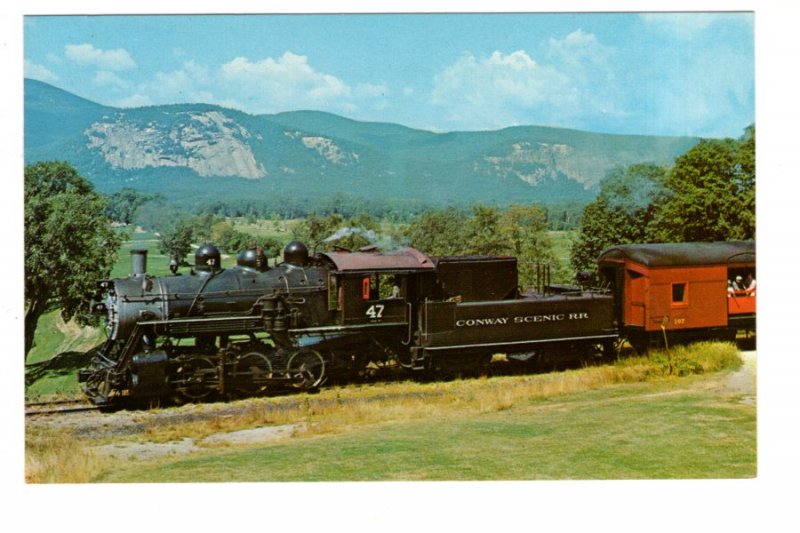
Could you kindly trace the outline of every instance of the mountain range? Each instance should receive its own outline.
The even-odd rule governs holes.
[[[488,203],[538,202],[546,204],[592,199],[604,174],[616,166],[645,162],[667,165],[698,142],[699,138],[604,134],[540,126],[519,126],[493,131],[435,133],[388,123],[362,122],[323,112],[298,111],[259,116],[209,104],[177,104],[124,109],[100,105],[45,83],[26,78],[24,87],[25,161],[66,160],[102,192],[113,192],[125,187],[161,194],[170,200],[195,204],[260,200],[265,205],[290,201],[312,204],[333,196],[384,204],[413,202],[422,205],[464,205],[477,202]]]

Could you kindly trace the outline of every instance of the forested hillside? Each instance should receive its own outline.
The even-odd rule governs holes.
[[[105,194],[128,188],[163,196],[172,203],[201,207],[226,215],[232,212],[275,212],[285,217],[309,214],[323,203],[360,204],[375,214],[390,211],[420,212],[426,208],[449,205],[587,202],[595,197],[600,180],[612,168],[643,162],[667,165],[698,142],[699,138],[611,135],[525,125],[496,131],[433,133],[393,124],[359,122],[326,113],[308,111],[256,116],[212,105],[199,104],[120,109],[101,106],[41,82],[25,80],[25,162],[56,160],[68,162]]]

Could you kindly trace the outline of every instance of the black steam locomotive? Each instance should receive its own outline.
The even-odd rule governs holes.
[[[295,241],[285,246],[283,263],[270,267],[258,249],[240,252],[235,268],[221,269],[219,250],[207,244],[197,250],[191,273],[157,277],[146,274],[146,251],[132,251],[134,268],[130,277],[101,281],[92,311],[106,317],[108,340],[96,353],[89,368],[78,373],[86,394],[97,405],[130,400],[172,398],[194,401],[212,396],[249,395],[280,389],[316,389],[329,377],[354,376],[371,364],[394,363],[413,372],[428,373],[445,370],[480,368],[498,352],[523,361],[556,357],[560,354],[610,356],[619,337],[611,292],[540,283],[540,290],[522,294],[519,289],[516,258],[492,256],[430,257],[411,247],[387,254],[373,249],[310,254],[305,244]]]

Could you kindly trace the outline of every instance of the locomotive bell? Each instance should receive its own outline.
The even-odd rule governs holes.
[[[202,272],[215,272],[220,270],[221,258],[219,250],[213,244],[204,244],[198,248],[195,254],[195,270]]]
[[[283,251],[284,257],[284,261],[295,266],[303,266],[307,264],[309,256],[309,251],[306,245],[299,241],[292,241],[287,244]]]

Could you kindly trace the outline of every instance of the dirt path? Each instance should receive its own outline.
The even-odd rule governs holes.
[[[733,373],[726,376],[720,380],[711,380],[702,384],[703,387],[717,394],[728,397],[735,396],[739,396],[741,402],[752,405],[756,405],[757,373],[757,354],[755,350],[741,352],[744,363],[741,369]]]

